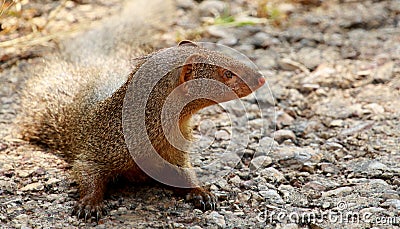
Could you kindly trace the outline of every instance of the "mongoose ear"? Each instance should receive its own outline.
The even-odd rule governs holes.
[[[198,47],[198,45],[193,42],[189,40],[181,40],[183,41],[179,42],[178,46],[188,45],[189,46]]]
[[[182,67],[182,70],[180,74],[180,84],[184,83],[192,79],[193,79],[193,65],[191,64],[187,64]]]
[[[184,64],[182,68],[181,74],[179,79],[181,84],[182,83],[183,83],[193,79],[193,69],[195,64],[198,63],[204,63],[204,62],[206,59],[206,57],[200,54],[193,54],[187,58],[186,59]]]
[[[198,63],[206,63],[206,57],[200,54],[193,54],[186,59],[180,75],[180,83],[184,83],[193,78],[193,69],[195,64]]]
[[[195,53],[195,54],[190,55],[185,61],[185,65],[188,64],[205,63],[207,63],[207,59],[205,55]]]

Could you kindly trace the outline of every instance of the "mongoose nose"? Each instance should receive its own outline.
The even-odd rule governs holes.
[[[259,86],[261,86],[265,84],[265,79],[262,77],[261,76],[258,80]]]

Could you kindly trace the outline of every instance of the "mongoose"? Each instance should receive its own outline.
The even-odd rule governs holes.
[[[97,96],[98,86],[107,87],[108,81],[97,82],[95,74],[88,74],[85,82],[72,82],[70,89],[50,88],[43,97],[30,93],[30,89],[36,86],[38,82],[34,80],[25,90],[22,96],[22,110],[17,120],[22,138],[29,141],[46,145],[51,149],[59,151],[72,165],[72,175],[79,185],[80,198],[74,210],[75,215],[86,218],[91,216],[100,217],[103,211],[103,199],[107,184],[114,179],[121,176],[133,182],[142,182],[151,179],[138,165],[128,150],[136,150],[145,156],[149,150],[140,145],[132,146],[128,149],[126,142],[130,137],[129,132],[124,133],[123,122],[124,99],[130,86],[138,88],[142,85],[132,85],[136,75],[149,60],[163,51],[163,50],[134,59],[135,64],[127,79],[123,76],[120,77],[127,80],[113,92],[108,95]],[[163,76],[151,92],[146,105],[145,129],[141,129],[134,126],[128,131],[134,132],[145,132],[157,153],[166,161],[180,168],[191,168],[187,151],[175,148],[166,137],[162,125],[162,108],[168,95],[179,86],[196,79],[207,79],[217,81],[225,85],[235,93],[220,91],[212,96],[215,100],[200,98],[186,104],[179,114],[178,122],[179,130],[185,139],[191,139],[190,117],[196,112],[208,106],[248,95],[263,85],[265,81],[259,72],[232,58],[221,53],[203,48],[190,41],[183,41],[170,52],[166,53],[161,59],[173,65],[173,69]],[[201,187],[197,187],[195,174],[189,174],[176,169],[161,165],[159,161],[153,161],[151,157],[147,160],[139,162],[147,168],[159,174],[169,174],[172,182],[177,181],[185,186],[190,188],[176,188],[177,192],[185,193],[187,199],[193,201],[195,206],[204,209],[215,209],[216,200],[210,192]],[[152,72],[146,76],[154,77],[161,71],[162,63],[150,64]],[[180,88],[182,99],[187,95],[192,88],[189,84]],[[50,79],[40,78],[41,84]],[[79,89],[74,88],[75,83],[79,85]],[[72,81],[77,80],[72,77]]]

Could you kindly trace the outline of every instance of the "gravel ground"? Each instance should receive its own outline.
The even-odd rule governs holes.
[[[199,138],[193,148],[201,152],[193,155],[193,165],[204,168],[201,177],[219,198],[219,208],[215,211],[202,211],[174,196],[168,188],[160,185],[133,186],[116,183],[107,196],[108,214],[97,223],[80,221],[69,215],[78,196],[76,184],[69,178],[69,164],[50,152],[14,138],[11,125],[18,107],[18,93],[24,80],[29,77],[29,67],[40,61],[37,56],[44,55],[57,45],[51,39],[39,46],[10,46],[0,51],[0,223],[2,228],[75,228],[79,227],[116,228],[372,228],[400,228],[400,0],[370,1],[327,0],[323,1],[300,0],[294,1],[269,1],[267,10],[262,11],[256,1],[232,1],[228,4],[210,0],[204,1],[178,0],[177,23],[164,37],[166,44],[173,45],[177,36],[227,45],[245,54],[256,63],[265,76],[269,85],[262,88],[252,96],[243,99],[242,103],[232,102],[223,107],[231,107],[229,116],[218,106],[205,109],[195,117],[195,130]],[[119,10],[120,5],[114,1],[88,3],[84,1],[69,2],[59,13],[68,15],[59,18],[49,30],[55,30],[61,27],[68,31],[75,25],[95,21]],[[15,19],[20,28],[13,30],[12,21],[1,19],[2,26],[9,24],[10,33],[1,32],[0,42],[31,32],[32,27],[19,21],[31,17],[39,26],[56,6],[54,1],[27,1],[34,15]],[[210,22],[220,12],[222,23]],[[224,15],[228,10],[235,20]]]

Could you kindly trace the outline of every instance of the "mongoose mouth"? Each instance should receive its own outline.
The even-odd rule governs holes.
[[[266,82],[265,78],[261,75],[257,78],[258,77],[250,77],[249,76],[250,80],[246,79],[243,83],[243,85],[239,87],[239,88],[235,90],[236,94],[241,98],[242,97],[244,97],[252,93],[262,87]]]
[[[265,83],[266,82],[264,77],[260,77],[258,80],[258,84],[259,83],[257,88],[255,89],[257,89],[264,85]]]
[[[250,86],[251,93],[257,90],[263,86],[266,82],[265,78],[262,76],[258,77],[260,78],[256,78],[255,83],[251,85]]]

